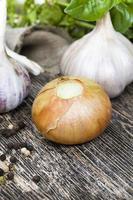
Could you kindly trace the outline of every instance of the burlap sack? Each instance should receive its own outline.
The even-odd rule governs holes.
[[[53,74],[57,74],[60,72],[59,68],[59,64],[61,57],[72,41],[72,40],[66,31],[60,28],[52,27],[41,27],[33,26],[35,27],[18,28],[14,29],[10,27],[7,27],[6,34],[6,42],[8,47],[16,52],[26,56],[30,59],[36,62],[42,66],[46,70],[44,71],[55,73]]]

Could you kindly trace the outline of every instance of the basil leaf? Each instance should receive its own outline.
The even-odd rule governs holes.
[[[99,19],[114,6],[121,2],[123,0],[72,0],[71,2],[65,10],[65,12],[75,18],[80,20],[91,21],[95,21]]]
[[[133,23],[133,4],[129,4],[121,3],[121,4],[114,6],[116,7],[112,9],[111,13],[112,17],[112,21],[114,26],[116,30],[121,32],[124,33],[127,31],[130,26],[131,28],[131,26]]]
[[[133,26],[129,29],[127,30],[129,31],[125,32],[126,37],[129,38],[133,43]]]

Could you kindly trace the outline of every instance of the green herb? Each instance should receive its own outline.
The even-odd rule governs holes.
[[[103,17],[107,12],[111,10],[112,19],[115,29],[123,33],[125,33],[132,25],[133,27],[133,0],[90,0],[72,0],[65,10],[65,12],[73,17],[73,18],[86,21],[96,21]]]
[[[17,4],[17,0],[8,0],[8,23],[13,27],[20,27],[33,25],[37,24],[38,25],[52,25],[65,28],[70,34],[72,37],[76,38],[80,38],[94,27],[94,25],[89,23],[83,22],[76,20],[70,16],[65,13],[64,14],[64,10],[70,1],[71,0],[46,0],[45,3],[41,4],[41,5],[34,2],[36,1],[32,0],[26,0],[24,4]]]
[[[133,26],[133,0],[45,0],[45,3],[41,4],[35,3],[35,0],[25,0],[25,4],[18,4],[16,0],[8,0],[8,23],[13,27],[18,27],[34,25],[36,24],[41,25],[52,25],[65,28],[71,35],[72,37],[77,38],[81,37],[94,28],[95,22],[103,16],[106,12],[111,11],[112,20],[116,30],[126,34],[130,39],[133,38],[131,31]]]
[[[69,14],[73,17],[81,20],[88,21],[95,21],[99,19],[115,5],[117,5],[119,1],[113,0],[72,0],[71,2],[65,10],[65,12]]]
[[[133,24],[133,3],[131,4],[122,3],[118,5],[113,8],[111,12],[112,16],[112,20],[116,30],[121,31],[119,32],[125,33]]]

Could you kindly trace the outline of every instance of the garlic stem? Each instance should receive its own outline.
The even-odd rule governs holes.
[[[7,6],[6,0],[0,0],[0,52],[3,52],[4,54],[4,44],[5,36],[6,22],[7,13],[6,4]]]
[[[36,76],[39,75],[39,74],[44,72],[43,68],[39,67],[41,66],[36,63],[30,60],[24,56],[20,55],[16,53],[11,50],[6,46],[5,48],[6,52],[8,55],[10,57],[17,61],[21,64],[31,73]]]
[[[95,31],[100,30],[106,30],[106,32],[110,32],[111,30],[111,32],[115,30],[114,29],[111,19],[109,11],[106,15],[105,13],[105,16],[101,19],[98,21],[97,21],[95,29],[94,28]]]

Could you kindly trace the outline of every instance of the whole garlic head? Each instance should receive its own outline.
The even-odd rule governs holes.
[[[118,32],[114,30],[109,13],[107,13],[97,24],[94,30],[79,40],[73,43],[67,50],[62,58],[60,66],[62,74],[67,75],[81,76],[89,78],[93,80],[102,85],[105,90],[111,98],[115,97],[121,94],[121,93],[127,85],[133,81],[133,45],[128,39]]]
[[[5,42],[5,37],[6,21],[7,13],[6,0],[0,0],[0,26],[1,24],[0,31],[0,113],[8,112],[9,111],[15,108],[20,104],[21,104],[24,99],[29,93],[31,85],[31,83],[29,75],[27,71],[27,70],[36,75],[40,74],[42,71],[41,67],[36,63],[32,61],[31,61],[25,57],[17,54],[6,47]]]

